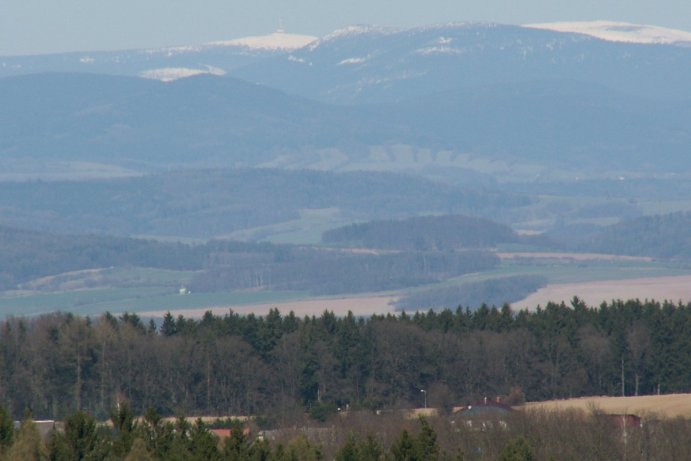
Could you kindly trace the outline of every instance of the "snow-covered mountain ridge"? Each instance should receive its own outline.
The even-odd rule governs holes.
[[[643,25],[620,22],[598,20],[587,22],[563,22],[532,24],[524,25],[528,28],[541,29],[569,33],[577,33],[608,41],[645,44],[662,44],[666,45],[675,44],[691,45],[691,32],[649,25]]]
[[[516,82],[573,80],[601,84],[633,95],[674,100],[691,98],[691,88],[688,83],[691,72],[691,47],[672,44],[652,45],[604,40],[580,33],[555,31],[538,28],[491,23],[449,23],[412,28],[394,28],[370,26],[356,26],[340,30],[287,55],[278,55],[227,71],[232,76],[317,100],[342,104],[395,102],[436,93],[477,86]]]
[[[654,77],[664,69],[681,79],[689,65],[688,51],[691,47],[691,33],[652,26],[597,21],[589,23],[560,23],[517,26],[488,23],[453,22],[408,28],[356,25],[340,29],[320,38],[309,35],[288,33],[281,29],[269,34],[209,42],[204,44],[151,49],[27,56],[0,57],[0,77],[50,72],[82,72],[143,77],[166,81],[202,74],[231,75],[312,98],[343,102],[378,99],[385,90],[389,94],[381,100],[401,99],[431,88],[441,91],[454,86],[454,80],[469,85],[503,80],[507,70],[511,68],[512,80],[576,78],[596,75],[595,81],[626,86],[637,92],[641,90],[641,81],[655,93],[673,94],[668,81],[661,87]],[[686,95],[688,84],[683,81],[681,94]],[[644,42],[661,44],[655,47],[645,46]]]
[[[232,46],[243,47],[258,50],[290,51],[305,47],[319,38],[309,35],[286,33],[284,30],[280,29],[271,34],[259,36],[252,36],[229,40],[211,42],[207,44],[210,46]]]

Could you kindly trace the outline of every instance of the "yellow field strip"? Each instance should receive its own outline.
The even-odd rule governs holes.
[[[533,402],[522,405],[516,408],[527,410],[535,409],[548,410],[561,410],[574,409],[588,412],[594,409],[610,414],[635,414],[640,416],[653,415],[672,418],[677,417],[691,418],[691,394],[670,394],[666,395],[657,395],[632,397],[614,397],[602,396],[540,402]]]

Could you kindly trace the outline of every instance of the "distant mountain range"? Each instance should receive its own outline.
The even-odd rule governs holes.
[[[471,236],[486,238],[469,246],[540,252],[557,244],[569,249],[687,259],[688,213],[652,219],[645,215],[687,209],[691,175],[691,42],[685,32],[616,23],[517,25],[451,24],[405,29],[353,26],[321,38],[284,33],[164,49],[0,58],[0,244],[6,267],[0,271],[0,287],[34,286],[32,277],[115,265],[197,270],[216,264],[201,276],[184,275],[196,292],[236,289],[298,290],[321,294],[364,292],[415,286],[497,267],[499,258],[485,253],[462,254]],[[543,277],[522,276],[461,287],[468,299],[487,299],[488,293],[528,293],[547,282]],[[459,288],[441,286],[412,295],[403,304],[413,306],[459,299]],[[261,255],[243,244],[236,248],[226,240],[265,241],[306,245]],[[230,246],[203,253],[200,241],[220,239]],[[128,240],[134,236],[196,243],[187,245]],[[532,236],[547,231],[553,240]],[[370,252],[383,247],[389,251],[377,256]],[[320,248],[331,241],[339,248]],[[469,217],[439,217],[459,213]]]
[[[233,70],[235,76],[293,93],[317,99],[341,103],[393,102],[429,95],[439,92],[485,85],[545,80],[575,80],[602,85],[638,96],[674,99],[691,99],[691,87],[687,84],[691,69],[691,47],[621,43],[597,39],[587,35],[496,24],[453,24],[404,30],[362,27],[344,31],[328,36],[285,57],[264,60]]]
[[[0,157],[33,158],[94,161],[133,167],[143,171],[180,166],[258,166],[278,159],[286,152],[334,147],[351,148],[382,144],[391,139],[407,140],[405,129],[360,110],[336,107],[286,94],[280,91],[226,77],[200,76],[167,84],[138,78],[87,74],[40,74],[0,79],[0,121]]]
[[[187,169],[270,168],[298,170],[394,172],[420,176],[467,190],[474,187],[483,193],[501,183],[539,183],[630,178],[687,178],[691,170],[691,48],[684,32],[623,24],[592,23],[521,26],[490,24],[451,24],[405,29],[362,26],[347,28],[318,39],[284,33],[178,48],[0,58],[0,158],[4,164],[0,179],[44,179],[139,175]]]
[[[598,21],[586,23],[559,23],[522,26],[464,23],[404,29],[359,26],[342,29],[322,38],[286,33],[281,30],[269,35],[213,42],[209,44],[144,50],[75,53],[35,56],[0,57],[0,77],[45,72],[84,72],[136,76],[167,80],[204,73],[235,76],[292,93],[333,102],[361,102],[394,101],[459,87],[540,79],[572,79],[603,84],[639,95],[672,98],[689,98],[691,91],[686,83],[691,67],[691,33],[649,26]]]
[[[571,80],[528,81],[459,87],[397,102],[342,106],[318,101],[228,77],[201,76],[165,83],[136,78],[85,74],[41,74],[0,79],[0,154],[7,174],[28,161],[90,162],[142,173],[187,167],[254,167],[261,166],[339,170],[388,170],[435,176],[466,172],[511,180],[564,175],[627,176],[686,172],[691,165],[688,148],[691,142],[691,104],[685,100],[672,102],[632,96],[603,85]]]
[[[135,76],[167,81],[203,74],[224,75],[234,69],[256,61],[279,55],[284,56],[317,40],[314,36],[287,33],[280,29],[275,32],[264,36],[247,37],[229,40],[221,40],[199,45],[175,46],[161,48],[107,51],[74,52],[43,55],[12,56],[0,57],[0,77],[49,72],[83,72],[105,74]]]

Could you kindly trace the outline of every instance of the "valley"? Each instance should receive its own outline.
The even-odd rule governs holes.
[[[557,22],[537,18],[526,25],[471,21],[399,26],[348,25],[320,36],[277,31],[267,35],[207,38],[195,43],[151,48],[0,56],[0,460],[56,459],[161,460],[322,459],[524,461],[532,460],[683,459],[689,452],[691,365],[691,64],[691,32],[619,21]],[[173,30],[210,27],[189,13]],[[36,432],[33,417],[58,421],[48,435]]]
[[[0,58],[0,161],[0,316],[37,315],[57,310],[97,316],[105,312],[132,312],[155,316],[169,311],[198,316],[206,310],[264,313],[273,305],[314,316],[330,308],[341,314],[439,310],[510,304],[518,311],[578,297],[592,304],[625,298],[690,300],[691,251],[687,230],[691,224],[690,106],[691,55],[682,31],[601,22],[520,26],[485,23],[456,23],[409,28],[351,26],[320,38],[278,32],[265,36],[170,48]]]

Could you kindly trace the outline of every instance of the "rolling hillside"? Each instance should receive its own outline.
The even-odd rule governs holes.
[[[140,172],[183,167],[242,167],[265,166],[343,170],[376,170],[399,171],[430,176],[489,175],[504,180],[548,179],[558,173],[607,175],[669,173],[689,164],[686,148],[691,139],[686,120],[691,119],[691,105],[683,101],[672,103],[631,96],[604,86],[570,80],[538,81],[467,88],[461,79],[446,92],[434,85],[435,93],[396,103],[346,107],[318,102],[227,77],[202,76],[165,83],[127,77],[78,74],[45,74],[0,79],[0,97],[5,102],[0,109],[0,155],[11,170],[13,166],[31,161],[91,162]]]
[[[353,148],[384,143],[391,139],[405,138],[401,129],[359,111],[336,108],[235,79],[205,76],[165,83],[135,78],[85,74],[43,74],[0,79],[0,98],[4,102],[0,110],[0,158],[35,158],[69,160],[84,160],[137,167],[142,170],[173,167],[177,165],[254,166],[276,159],[286,152],[337,146]]]
[[[241,230],[256,230],[257,234],[245,236],[249,239],[266,239],[281,231],[266,226],[284,225],[309,233],[354,221],[386,217],[393,218],[432,213],[474,213],[486,215],[499,215],[508,209],[529,203],[526,197],[436,183],[429,180],[399,174],[366,172],[337,173],[301,170],[259,169],[219,169],[215,170],[188,170],[122,179],[79,181],[34,181],[18,183],[0,182],[0,223],[17,227],[75,234],[94,233],[114,235],[140,235],[183,238],[203,238],[222,237]],[[311,242],[319,242],[319,231]]]

